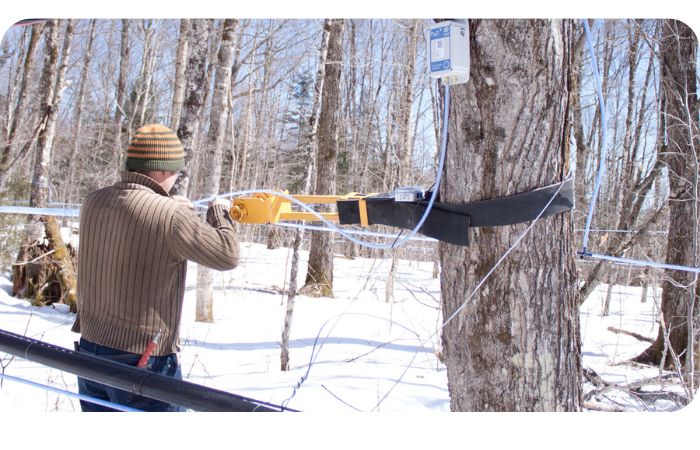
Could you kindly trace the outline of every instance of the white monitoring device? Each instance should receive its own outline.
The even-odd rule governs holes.
[[[468,22],[450,20],[437,23],[430,26],[429,40],[428,45],[430,69],[430,76],[434,78],[440,78],[449,85],[465,83],[469,80],[470,57],[469,46],[469,31]]]

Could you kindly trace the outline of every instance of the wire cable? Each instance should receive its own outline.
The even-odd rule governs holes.
[[[479,282],[467,298],[443,323],[432,335],[427,338],[425,342],[429,342],[439,334],[467,305],[473,298],[487,280],[507,257],[531,230],[539,220],[559,193],[564,184],[561,184],[558,190],[552,196],[545,206],[531,223],[518,237],[510,247],[499,259],[494,265]],[[378,402],[372,410],[374,412],[401,381],[413,364],[418,353],[416,352],[400,376],[391,387]],[[422,341],[420,346],[425,347]]]
[[[607,156],[607,117],[605,101],[603,93],[601,79],[597,64],[588,22],[584,19],[582,23],[585,31],[588,50],[590,55],[590,62],[591,68],[594,78],[598,100],[601,119],[601,153],[598,170],[590,203],[582,240],[581,256],[611,261],[618,263],[639,266],[645,266],[665,269],[685,271],[696,273],[700,273],[700,268],[668,264],[651,261],[645,261],[600,254],[589,252],[587,248],[589,235],[592,219],[606,166],[605,163]]]
[[[594,211],[602,182],[603,175],[605,171],[605,163],[607,156],[607,117],[605,101],[602,90],[602,84],[597,64],[590,31],[587,20],[582,20],[586,36],[587,45],[590,56],[590,64],[593,74],[598,97],[601,122],[601,152],[599,166],[589,207],[582,243],[581,255],[586,255],[588,242],[588,237]]]
[[[394,237],[394,242],[387,244],[379,244],[358,239],[353,236],[327,219],[304,203],[287,194],[277,191],[262,189],[236,191],[209,197],[193,202],[196,207],[205,208],[204,204],[217,198],[257,194],[266,194],[281,197],[287,199],[304,210],[313,214],[329,228],[336,231],[347,239],[355,243],[369,248],[385,250],[399,247],[412,238],[422,226],[426,220],[432,208],[438,194],[444,166],[447,143],[450,96],[449,84],[445,85],[443,124],[438,166],[433,190],[425,210],[421,218],[415,227],[407,234],[400,238],[403,230]]]
[[[663,263],[652,261],[638,260],[594,253],[590,253],[585,255],[592,258],[606,260],[622,264],[645,267],[644,266],[663,269],[684,271],[694,273],[700,273],[700,268]]]
[[[136,409],[104,400],[80,394],[46,385],[40,383],[9,375],[0,372],[0,379],[5,379],[38,388],[44,389],[48,391],[85,401],[107,407],[124,412],[143,412],[140,410]]]

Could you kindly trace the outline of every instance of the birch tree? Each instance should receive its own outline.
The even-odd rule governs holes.
[[[188,195],[189,191],[190,175],[192,168],[190,162],[193,157],[196,133],[199,128],[201,114],[204,107],[204,91],[208,88],[205,84],[209,35],[209,21],[204,19],[193,19],[189,35],[189,54],[187,62],[186,77],[187,77],[184,103],[180,123],[177,130],[177,134],[183,145],[185,152],[185,167],[181,172],[171,192],[180,195]]]
[[[452,411],[571,411],[580,409],[582,378],[578,310],[571,221],[569,213],[540,219],[488,278],[487,273],[527,228],[528,224],[478,229],[469,248],[440,243],[443,316],[446,320],[457,313],[443,328],[442,337]],[[572,22],[557,20],[470,20],[471,80],[466,84],[453,86],[450,107],[448,154],[440,193],[442,201],[456,203],[503,196],[562,181],[568,172],[569,81],[572,46]]]
[[[30,191],[30,206],[42,208],[48,205],[50,184],[48,167],[52,152],[58,115],[72,43],[75,21],[71,19],[66,21],[62,50],[59,56],[59,29],[64,21],[48,20],[45,29],[44,63],[39,88],[42,116],[39,130]],[[25,262],[30,245],[39,239],[41,227],[55,251],[54,261],[60,266],[57,275],[63,288],[67,294],[63,301],[73,309],[76,305],[76,283],[74,266],[70,255],[66,252],[57,222],[54,217],[29,215],[26,238],[17,256],[18,261]],[[37,304],[41,304],[44,286],[41,286],[33,295]]]
[[[30,194],[30,206],[41,207],[47,206],[49,193],[48,165],[51,161],[51,153],[53,146],[60,103],[63,92],[67,67],[71,49],[75,21],[71,19],[66,22],[66,29],[61,56],[58,52],[59,28],[62,22],[54,20],[48,20],[46,34],[44,67],[40,84],[40,94],[42,98],[42,118],[37,140],[37,151],[34,164]],[[59,67],[59,56],[61,57],[61,63]]]
[[[19,135],[19,131],[24,118],[28,116],[26,110],[28,106],[29,90],[29,85],[34,71],[35,65],[36,53],[45,23],[41,22],[31,26],[31,34],[23,65],[23,72],[18,94],[18,98],[7,136],[4,144],[0,148],[0,188],[4,187],[5,182],[16,159],[11,163],[11,158],[13,155],[13,149],[17,146],[16,141]],[[29,145],[24,144],[24,147],[29,151]]]
[[[224,137],[225,136],[230,93],[230,81],[236,28],[238,23],[237,19],[226,19],[223,23],[221,40],[217,57],[214,87],[208,133],[205,139],[201,152],[205,156],[199,167],[198,175],[202,188],[201,195],[207,197],[219,194]],[[199,264],[197,268],[196,312],[195,320],[199,322],[213,322],[213,296],[212,291],[213,271]]]
[[[187,64],[188,50],[188,37],[190,26],[190,19],[181,19],[180,23],[180,27],[176,57],[176,68],[174,80],[174,87],[171,110],[170,127],[172,129],[177,130],[179,125],[181,112],[184,99],[185,87],[185,69]]]

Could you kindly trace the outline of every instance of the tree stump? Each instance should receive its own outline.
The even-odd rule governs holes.
[[[77,296],[76,289],[77,281],[74,262],[77,258],[75,249],[63,241],[57,221],[52,217],[43,217],[45,236],[32,242],[28,242],[21,246],[16,261],[13,265],[13,283],[12,296],[28,298],[34,306],[44,306],[56,303],[68,304],[71,312],[77,312]]]

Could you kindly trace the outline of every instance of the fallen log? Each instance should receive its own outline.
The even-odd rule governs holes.
[[[656,341],[655,340],[651,338],[646,337],[637,333],[611,327],[608,327],[608,331],[614,332],[614,333],[627,335],[635,338],[641,341],[652,343]]]

